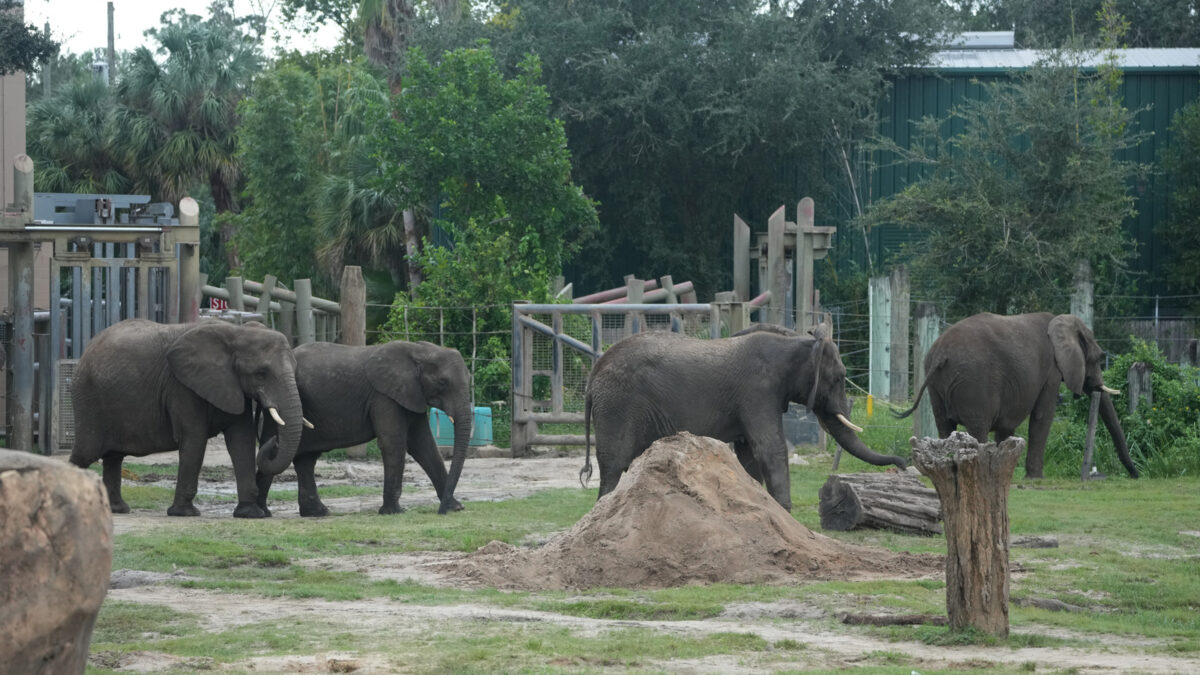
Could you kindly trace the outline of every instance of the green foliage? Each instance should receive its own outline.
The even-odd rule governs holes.
[[[1150,3],[1139,0],[1073,0],[1069,2],[1047,2],[1043,0],[967,0],[954,3],[963,20],[965,30],[1015,30],[1018,47],[1050,48],[1063,46],[1078,38],[1090,43],[1099,41],[1104,30],[1103,7],[1111,2],[1116,11],[1128,19],[1130,28],[1127,40],[1130,47],[1194,47],[1200,30],[1200,20],[1194,0],[1156,0]]]
[[[1163,152],[1163,166],[1170,180],[1171,197],[1168,219],[1159,229],[1159,235],[1171,242],[1165,263],[1165,276],[1181,294],[1200,295],[1200,100],[1180,109],[1173,118],[1170,130],[1172,141]]]
[[[787,8],[770,11],[757,1],[631,3],[614,0],[574,2],[520,0],[504,3],[499,14],[482,17],[474,28],[431,22],[414,30],[413,41],[435,52],[486,36],[506,73],[516,73],[526,53],[540,56],[552,100],[551,113],[565,122],[573,160],[575,181],[600,203],[601,231],[568,270],[577,288],[607,288],[630,272],[649,279],[666,273],[695,283],[701,296],[729,287],[728,224],[734,211],[759,227],[778,205],[812,195],[820,206],[822,223],[836,222],[855,207],[841,201],[848,178],[841,159],[844,149],[854,158],[856,145],[876,125],[871,113],[889,70],[921,61],[931,49],[930,38],[945,27],[941,5],[923,0],[783,3]]]
[[[32,72],[53,56],[58,50],[59,45],[41,32],[37,27],[26,23],[10,10],[18,5],[12,0],[2,0],[0,4],[0,77],[16,71]]]
[[[1200,372],[1194,367],[1170,364],[1154,344],[1131,338],[1132,350],[1114,359],[1105,374],[1105,381],[1119,388],[1126,380],[1126,375],[1133,364],[1139,362],[1150,365],[1154,403],[1142,401],[1135,414],[1129,415],[1127,405],[1114,400],[1132,457],[1142,474],[1151,477],[1200,475]],[[1047,476],[1077,476],[1086,439],[1086,428],[1090,405],[1090,397],[1077,397],[1060,410],[1060,416],[1069,422],[1058,434],[1053,434],[1047,446],[1045,471]],[[1094,456],[1098,470],[1111,476],[1125,473],[1117,458],[1110,439],[1099,423]]]
[[[860,223],[865,227],[891,222],[921,230],[925,240],[911,248],[915,294],[938,300],[949,316],[964,316],[985,310],[1004,314],[1062,307],[1082,261],[1089,263],[1100,289],[1118,285],[1134,248],[1121,223],[1135,213],[1133,197],[1127,192],[1128,179],[1143,169],[1138,165],[1116,159],[1117,153],[1141,140],[1130,132],[1132,116],[1115,95],[1119,81],[1111,68],[1098,74],[1082,72],[1078,64],[1079,52],[1058,52],[1007,82],[985,83],[985,98],[967,100],[943,120],[926,118],[917,125],[917,138],[908,149],[885,140],[882,145],[901,160],[923,166],[925,177],[887,200],[874,204]],[[953,122],[963,124],[963,131],[954,135],[946,133]]]

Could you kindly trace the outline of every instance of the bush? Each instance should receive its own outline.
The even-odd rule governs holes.
[[[1115,388],[1124,388],[1130,367],[1137,362],[1150,364],[1154,403],[1141,403],[1136,414],[1129,415],[1127,402],[1120,398],[1115,401],[1132,459],[1145,477],[1175,477],[1200,474],[1200,370],[1193,367],[1170,364],[1154,344],[1131,338],[1132,350],[1114,359],[1105,376],[1105,381]],[[1059,409],[1056,424],[1046,449],[1045,475],[1064,477],[1078,475],[1082,460],[1090,398],[1085,396],[1075,398]],[[1098,470],[1109,475],[1125,475],[1125,470],[1120,463],[1108,433],[1098,429],[1094,456]]]

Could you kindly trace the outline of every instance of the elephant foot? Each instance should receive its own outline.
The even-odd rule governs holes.
[[[239,503],[232,514],[236,518],[266,518],[271,516],[270,511],[261,507],[256,503]]]
[[[111,513],[118,514],[125,514],[130,513],[131,510],[127,503],[120,501],[122,502],[110,503],[110,507]]]
[[[197,517],[201,515],[199,510],[192,504],[182,505],[172,505],[167,512],[169,516],[190,517]]]
[[[402,513],[406,510],[397,503],[392,504],[383,504],[378,511],[379,514],[384,515],[397,514]]]
[[[441,503],[438,513],[443,515],[451,511],[460,511],[464,510],[463,505],[455,498],[451,497]]]
[[[324,517],[329,515],[329,510],[322,502],[316,502],[314,506],[309,504],[301,505],[299,510],[301,517]]]

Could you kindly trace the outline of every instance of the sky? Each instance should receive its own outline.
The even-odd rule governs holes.
[[[25,22],[40,28],[49,20],[52,38],[61,42],[63,53],[82,53],[93,48],[104,48],[107,41],[107,0],[24,0]],[[113,0],[114,10],[115,45],[118,52],[132,50],[139,46],[148,45],[143,34],[146,29],[159,26],[162,12],[178,7],[192,14],[208,16],[207,7],[211,0]],[[277,45],[307,51],[312,44],[331,48],[338,40],[337,28],[328,26],[314,36],[304,36],[294,31],[283,34],[283,43],[278,43],[268,35],[264,43],[264,53],[269,55]],[[274,0],[234,0],[235,12],[239,15],[264,12],[261,8],[268,8],[270,28],[282,28],[280,12]]]

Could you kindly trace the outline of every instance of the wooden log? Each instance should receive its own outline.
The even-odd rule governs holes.
[[[1009,630],[1008,609],[1010,585],[1009,568],[1009,524],[1006,499],[1013,472],[1025,446],[1024,438],[1011,437],[999,443],[980,443],[966,433],[954,432],[948,439],[912,438],[913,465],[932,480],[941,501],[947,545],[946,570],[947,609],[951,630],[961,630],[972,627],[989,634],[1006,638]]]
[[[938,615],[921,614],[899,615],[875,615],[847,613],[841,616],[842,623],[849,625],[872,625],[877,626],[910,625],[918,624],[942,626],[947,625],[947,617]]]
[[[914,476],[901,473],[882,473],[831,474],[819,491],[819,511],[822,529],[844,531],[860,528],[888,529],[905,533],[930,535],[942,533],[940,503],[935,490],[926,487]]]

